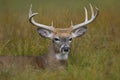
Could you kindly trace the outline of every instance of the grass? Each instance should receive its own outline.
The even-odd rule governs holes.
[[[33,11],[39,13],[39,15],[35,17],[36,20],[44,24],[50,25],[50,24],[53,19],[54,23],[54,27],[66,27],[70,26],[71,19],[75,24],[82,22],[84,19],[84,12],[83,7],[85,6],[89,7],[88,4],[89,2],[98,6],[100,10],[100,14],[93,24],[88,25],[88,30],[86,34],[80,38],[77,38],[73,40],[72,44],[72,48],[71,52],[69,56],[69,63],[67,69],[65,70],[52,71],[48,70],[33,70],[33,69],[29,67],[24,70],[20,70],[13,66],[7,69],[3,69],[0,73],[0,80],[54,80],[120,80],[120,25],[119,23],[120,21],[119,1],[117,0],[113,0],[99,1],[97,0],[92,2],[88,1],[83,1],[76,0],[76,2],[72,0],[68,1],[70,2],[53,0],[51,2],[46,0],[42,1],[36,0],[34,1],[30,0],[26,2],[22,0],[18,2],[14,0],[8,1],[4,1],[0,0],[1,7],[0,16],[1,16],[0,21],[0,55],[40,55],[46,52],[47,52],[47,48],[49,48],[48,44],[50,44],[50,41],[46,39],[40,37],[37,32],[35,27],[31,25],[28,21],[28,12],[29,6],[32,2],[33,4]],[[63,6],[60,5],[63,4]]]

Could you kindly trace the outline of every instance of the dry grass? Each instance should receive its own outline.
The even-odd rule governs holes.
[[[99,5],[100,13],[100,14],[94,23],[88,25],[88,30],[86,34],[83,37],[73,40],[72,46],[72,50],[70,54],[69,60],[69,64],[66,70],[58,71],[41,70],[37,70],[37,71],[30,68],[26,68],[25,70],[19,70],[15,67],[12,66],[8,69],[3,69],[0,73],[0,80],[52,80],[120,80],[120,75],[119,77],[120,71],[120,26],[119,21],[120,23],[119,7],[117,4],[120,2],[116,0],[113,4],[112,4],[113,0],[105,2],[102,7],[102,2],[97,1],[95,2]],[[50,46],[46,45],[50,43],[50,41],[49,40],[41,38],[37,33],[36,28],[29,23],[28,20],[28,12],[24,11],[16,12],[12,12],[9,10],[4,11],[0,13],[1,18],[0,21],[0,55],[39,55],[48,51],[45,50]],[[75,24],[82,22],[84,18],[83,15],[84,15],[83,10],[79,11],[77,8],[73,9],[65,7],[59,10],[55,9],[44,9],[36,10],[41,14],[37,16],[36,15],[35,19],[40,22],[44,24],[50,25],[50,24],[53,19],[54,23],[54,26],[59,27],[66,27],[70,26],[71,19]],[[114,4],[114,6],[108,7],[108,5],[112,5]],[[108,4],[107,6],[105,5]]]

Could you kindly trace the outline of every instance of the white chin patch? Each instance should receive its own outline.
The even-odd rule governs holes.
[[[59,53],[57,54],[56,55],[56,59],[59,60],[67,60],[68,58],[68,53]]]

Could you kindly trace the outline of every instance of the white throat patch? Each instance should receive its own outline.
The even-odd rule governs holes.
[[[57,54],[56,55],[56,59],[59,60],[67,60],[68,58],[68,53],[62,54],[63,53],[59,53]]]

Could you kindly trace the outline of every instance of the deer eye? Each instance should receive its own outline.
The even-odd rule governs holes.
[[[72,38],[69,38],[69,41],[72,41]]]
[[[61,40],[58,38],[54,38],[54,40],[58,42],[59,41]]]

